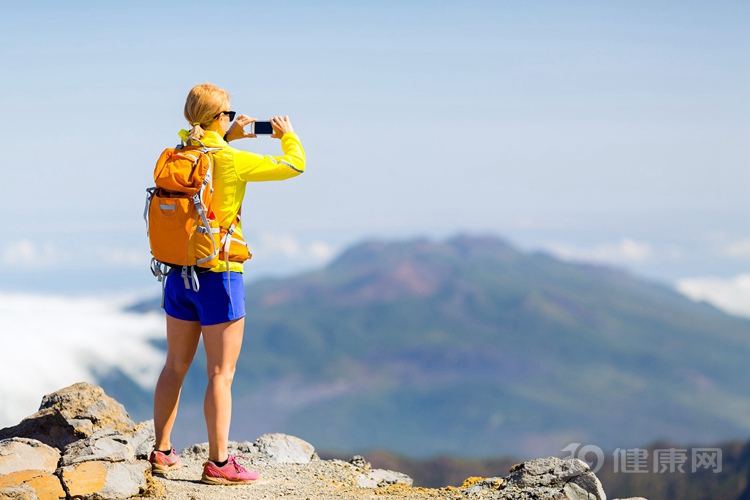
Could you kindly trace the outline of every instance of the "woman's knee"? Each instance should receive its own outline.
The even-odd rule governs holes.
[[[164,369],[172,373],[177,376],[184,377],[187,373],[191,365],[192,360],[188,361],[178,360],[171,360],[168,358],[165,363]]]
[[[234,377],[235,371],[235,366],[230,366],[220,367],[209,367],[207,371],[208,378],[210,383],[214,384],[231,385]]]

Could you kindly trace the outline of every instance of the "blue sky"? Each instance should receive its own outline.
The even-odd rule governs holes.
[[[396,2],[273,1],[222,2],[222,10],[208,10],[197,2],[128,2],[103,6],[93,2],[38,2],[6,8],[0,24],[0,108],[5,119],[0,122],[5,207],[10,219],[0,240],[0,290],[101,290],[158,288],[147,270],[148,248],[141,214],[154,163],[163,148],[176,144],[185,96],[192,85],[209,81],[230,91],[234,110],[259,118],[289,114],[308,154],[308,173],[292,181],[250,185],[244,208],[245,229],[256,256],[246,268],[249,275],[282,274],[320,265],[347,245],[365,238],[447,237],[459,232],[497,234],[526,249],[543,249],[565,258],[607,262],[668,283],[714,277],[730,287],[750,266],[749,134],[750,130],[750,4],[738,1],[593,2],[435,1]],[[237,145],[266,154],[278,152],[278,144],[266,138]]]

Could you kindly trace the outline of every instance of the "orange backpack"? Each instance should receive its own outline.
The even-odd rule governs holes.
[[[175,269],[180,269],[186,287],[198,291],[199,287],[198,272],[214,267],[220,260],[230,261],[243,262],[250,257],[246,243],[236,235],[235,228],[240,219],[239,213],[228,229],[219,225],[211,208],[213,163],[211,154],[221,148],[208,148],[198,141],[200,146],[184,145],[165,149],[157,161],[154,173],[155,187],[149,188],[144,213],[152,256],[151,270],[160,282]]]

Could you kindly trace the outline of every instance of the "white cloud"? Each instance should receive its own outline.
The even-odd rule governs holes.
[[[48,242],[35,242],[28,239],[22,239],[8,243],[0,251],[0,264],[11,267],[22,267],[27,266],[34,269],[44,269],[54,266],[64,266],[74,268],[83,266],[102,265],[120,268],[128,268],[147,267],[150,259],[147,245],[143,245],[138,248],[109,245],[95,244],[76,238],[72,238],[61,245]]]
[[[296,258],[300,256],[302,252],[302,248],[299,242],[292,236],[283,234],[267,233],[265,232],[260,235],[260,246],[264,252],[275,253],[279,253],[288,258]]]
[[[688,278],[678,281],[676,285],[677,290],[691,299],[697,301],[705,301],[728,313],[746,317],[750,317],[750,274],[742,274],[732,278],[726,279],[711,277]]]
[[[124,268],[144,268],[148,267],[151,257],[147,248],[140,249],[113,247],[99,247],[95,249],[95,259],[99,262],[115,267]]]
[[[18,423],[23,418],[36,411],[43,395],[79,381],[96,382],[96,373],[117,367],[143,387],[152,387],[163,362],[163,354],[149,343],[149,339],[163,336],[164,320],[158,313],[145,314],[125,313],[120,308],[130,300],[125,298],[81,298],[13,293],[0,293],[0,316],[3,322],[3,330],[0,336],[0,351],[4,354],[0,367],[0,428]]]
[[[57,263],[59,259],[59,253],[52,244],[46,243],[42,245],[36,244],[27,239],[21,239],[7,244],[4,249],[2,255],[2,263],[7,266],[21,266],[48,267]]]
[[[316,241],[309,243],[303,243],[291,235],[264,232],[260,234],[258,249],[259,252],[266,256],[281,256],[288,259],[304,261],[312,261],[318,263],[325,262],[331,259],[335,252],[332,246],[324,242]]]
[[[744,239],[732,243],[727,245],[722,248],[721,253],[723,255],[735,258],[747,259],[750,258],[750,239]]]
[[[619,242],[603,244],[588,248],[575,246],[563,243],[551,243],[544,245],[545,249],[554,255],[564,260],[585,261],[605,263],[641,263],[653,257],[654,253],[650,245],[647,243],[638,242],[630,238],[623,238]]]
[[[324,262],[330,260],[334,256],[335,252],[332,246],[322,242],[313,242],[309,247],[310,254],[318,261]]]

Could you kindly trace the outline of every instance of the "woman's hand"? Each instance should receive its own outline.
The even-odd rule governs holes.
[[[247,115],[239,115],[233,122],[227,132],[225,136],[227,142],[238,139],[247,138],[253,138],[258,137],[254,134],[249,134],[244,131],[244,127],[250,123],[256,121],[256,119],[248,117]]]
[[[293,132],[292,124],[287,116],[275,116],[270,120],[274,133],[270,136],[273,138],[281,138],[285,133],[289,132]]]

